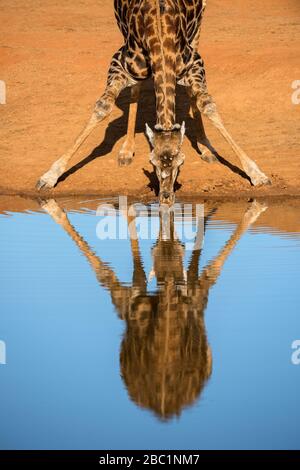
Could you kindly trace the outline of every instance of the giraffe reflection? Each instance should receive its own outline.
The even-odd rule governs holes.
[[[233,234],[218,255],[198,275],[201,250],[198,246],[193,249],[187,272],[184,268],[184,246],[176,236],[174,225],[174,214],[170,211],[167,220],[160,215],[160,227],[158,239],[152,249],[153,265],[152,275],[156,277],[158,290],[154,293],[147,290],[147,280],[141,257],[138,239],[135,232],[135,218],[128,216],[133,262],[133,273],[131,286],[122,284],[112,269],[97,256],[70,223],[65,213],[53,199],[42,204],[44,209],[71,237],[88,260],[93,269],[100,284],[110,292],[111,298],[118,314],[127,324],[121,347],[120,360],[121,374],[131,398],[139,406],[152,410],[159,418],[166,420],[179,415],[184,408],[194,403],[199,396],[211,374],[212,368],[212,355],[207,338],[204,317],[210,289],[216,283],[225,262],[241,237],[267,207],[256,202],[248,206]],[[166,222],[171,230],[169,238],[165,237]],[[212,209],[205,219],[205,227],[209,218],[216,210]]]

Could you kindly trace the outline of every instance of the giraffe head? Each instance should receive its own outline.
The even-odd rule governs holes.
[[[156,125],[153,132],[146,123],[146,133],[153,149],[150,156],[150,161],[156,169],[156,173],[159,181],[159,199],[161,204],[166,204],[171,205],[175,202],[174,189],[174,184],[178,173],[179,167],[183,164],[185,157],[181,150],[182,145],[185,132],[185,123],[183,122],[181,126],[177,124],[170,130],[164,130],[161,126]]]

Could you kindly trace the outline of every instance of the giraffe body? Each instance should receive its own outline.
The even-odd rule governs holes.
[[[206,116],[219,131],[240,159],[244,172],[254,186],[271,182],[268,178],[236,143],[224,126],[212,97],[208,93],[203,60],[198,52],[198,46],[203,15],[206,5],[206,0],[114,0],[114,6],[117,23],[124,38],[124,44],[113,56],[108,74],[107,86],[103,94],[96,103],[94,111],[89,121],[72,146],[39,180],[37,184],[38,189],[54,187],[61,175],[65,172],[68,162],[97,125],[110,114],[118,96],[124,88],[131,87],[131,100],[129,112],[127,137],[119,153],[119,162],[120,166],[130,164],[134,156],[135,146],[134,142],[137,107],[141,85],[144,80],[153,77],[156,101],[156,125],[153,131],[147,124],[145,129],[152,148],[150,160],[155,169],[159,184],[160,202],[172,205],[175,199],[174,192],[174,185],[179,169],[185,158],[182,148],[186,125],[176,123],[175,107],[177,83],[185,87],[191,100],[192,113],[199,123],[198,149],[203,160],[210,162],[218,161],[218,155],[206,136],[202,121],[201,115]]]
[[[173,129],[176,123],[175,114],[175,83],[184,77],[193,64],[197,50],[201,22],[206,2],[185,0],[115,0],[115,12],[118,25],[124,37],[124,43],[121,62],[123,67],[130,76],[137,80],[141,80],[153,77],[155,86],[157,123],[160,128],[165,131]]]

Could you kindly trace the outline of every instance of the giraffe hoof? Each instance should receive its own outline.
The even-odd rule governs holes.
[[[36,184],[36,189],[39,191],[51,189],[55,186],[55,182],[54,184],[47,181],[42,178],[40,178]]]
[[[36,185],[37,190],[46,190],[54,188],[59,178],[63,173],[65,168],[61,168],[56,166],[52,168],[48,171],[48,172],[41,176]]]
[[[52,175],[48,176],[45,174],[40,178],[36,184],[36,188],[38,191],[51,189],[54,188],[54,187],[57,182],[57,178]]]
[[[39,179],[35,186],[38,191],[49,189],[52,186],[48,186],[48,183],[44,180],[42,178],[40,179]]]
[[[59,160],[55,162],[52,166],[46,173],[42,175],[36,185],[37,190],[41,190],[52,189],[56,185],[58,180],[65,170],[65,158],[64,156],[59,159]]]
[[[201,154],[201,159],[207,163],[214,163],[218,162],[218,160],[216,156],[212,153],[210,152],[205,153]]]
[[[119,154],[118,161],[119,166],[122,167],[130,165],[132,163],[134,154],[132,151],[125,151],[121,150]]]
[[[252,185],[254,186],[271,185],[272,185],[272,182],[270,178],[263,174],[262,175],[252,176],[250,177]]]

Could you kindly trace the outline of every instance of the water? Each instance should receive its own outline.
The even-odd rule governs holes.
[[[187,208],[186,218],[182,224],[182,204],[174,218],[166,216],[160,222],[156,207],[140,208],[135,219],[113,210],[116,200],[106,201],[112,204],[108,220],[94,211],[104,201],[89,199],[44,202],[41,208],[36,201],[2,197],[0,203],[1,270],[0,327],[0,449],[299,449],[300,325],[300,293],[299,284],[300,240],[299,201],[271,203],[204,203],[205,218]],[[125,237],[128,223],[145,237],[137,242]],[[99,239],[117,227],[124,239]],[[197,250],[192,250],[198,224]],[[152,231],[152,238],[145,239],[146,230]]]

